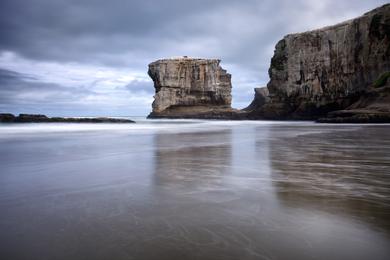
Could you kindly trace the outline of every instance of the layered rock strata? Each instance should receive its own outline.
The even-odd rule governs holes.
[[[183,57],[182,58],[162,59],[149,64],[149,68],[148,73],[154,82],[155,92],[154,101],[152,105],[153,110],[149,118],[222,118],[228,119],[237,111],[231,108],[231,91],[232,87],[230,74],[220,66],[220,60],[216,59],[199,59]]]
[[[384,88],[373,91],[370,87],[377,78],[384,73],[390,70],[390,5],[388,4],[371,11],[358,18],[332,26],[307,32],[287,35],[277,43],[269,71],[270,80],[267,86],[269,93],[269,100],[265,105],[257,104],[250,105],[254,108],[251,114],[253,118],[286,119],[317,119],[325,116],[330,112],[347,109],[366,95],[370,95],[371,108],[375,107],[375,95],[378,97],[383,96],[379,91],[388,91]],[[390,104],[386,101],[381,107],[390,108]],[[369,109],[374,113],[374,109]]]

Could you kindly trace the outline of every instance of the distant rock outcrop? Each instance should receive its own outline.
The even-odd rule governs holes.
[[[235,116],[238,111],[231,108],[231,91],[232,87],[231,80],[231,75],[226,72],[220,65],[220,60],[216,59],[198,59],[185,57],[159,60],[149,64],[148,74],[153,80],[156,93],[154,97],[155,99],[152,105],[153,110],[148,118],[208,118],[229,119]]]
[[[307,32],[287,35],[277,43],[269,71],[270,80],[267,86],[269,93],[269,102],[263,105],[254,103],[250,106],[254,108],[251,114],[253,118],[286,119],[317,119],[337,110],[353,109],[353,104],[359,100],[359,109],[363,109],[366,103],[361,100],[365,96],[370,96],[370,109],[372,113],[378,112],[390,112],[390,106],[388,99],[384,99],[380,91],[389,91],[385,88],[373,90],[370,86],[384,73],[390,71],[390,5],[388,4],[371,11],[360,17],[332,26]],[[382,97],[380,111],[375,108],[375,97]]]
[[[81,118],[61,117],[47,117],[46,115],[36,114],[19,114],[17,117],[12,114],[8,113],[0,113],[0,123],[135,123],[134,121],[127,119],[111,118],[105,117],[85,118],[79,117]]]

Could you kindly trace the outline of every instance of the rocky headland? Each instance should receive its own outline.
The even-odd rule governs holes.
[[[359,17],[336,25],[301,33],[287,35],[276,44],[269,70],[270,81],[265,88],[256,88],[254,101],[243,110],[231,109],[231,75],[221,68],[217,59],[201,59],[183,58],[159,60],[150,64],[148,72],[154,83],[156,93],[150,118],[198,118],[221,119],[262,119],[285,120],[316,120],[320,122],[390,122],[389,76],[390,72],[390,3],[371,11]]]
[[[275,119],[301,119],[318,120],[322,122],[390,122],[389,74],[390,68],[390,5],[388,4],[371,11],[360,17],[332,26],[307,32],[287,35],[277,43],[269,70],[270,81],[267,85],[269,101],[264,103],[261,99],[260,103],[255,100],[250,117],[254,119],[258,118]]]
[[[38,114],[19,114],[18,116],[8,113],[0,113],[0,123],[135,123],[134,121],[127,119],[110,118],[106,117],[86,118],[59,117],[48,117],[44,115]]]

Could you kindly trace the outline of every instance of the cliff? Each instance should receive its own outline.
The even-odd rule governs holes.
[[[343,110],[338,110],[328,113],[326,117],[318,119],[318,122],[325,123],[390,123],[390,72],[387,72],[380,77],[360,95],[359,99],[350,106]]]
[[[183,57],[182,58],[162,59],[149,64],[149,68],[148,73],[154,82],[155,92],[154,101],[152,105],[153,110],[148,118],[232,118],[237,111],[231,108],[231,91],[232,87],[231,80],[231,75],[226,72],[220,65],[220,60],[216,59],[199,59]]]
[[[269,70],[270,81],[267,85],[269,93],[269,101],[263,104],[252,104],[251,118],[288,119],[316,119],[326,116],[330,112],[338,110],[354,109],[354,102],[360,102],[360,109],[364,108],[364,102],[360,99],[365,95],[370,96],[371,112],[375,112],[375,96],[384,96],[378,92],[386,89],[372,91],[373,82],[386,72],[390,71],[390,5],[388,4],[371,11],[360,17],[332,26],[307,32],[287,35],[277,43]],[[384,103],[382,98],[381,110],[390,112],[390,103]]]

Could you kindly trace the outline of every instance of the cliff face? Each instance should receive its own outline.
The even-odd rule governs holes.
[[[324,115],[331,111],[347,108],[360,98],[361,94],[383,73],[390,70],[390,5],[386,5],[369,12],[360,17],[329,27],[303,33],[287,35],[277,43],[269,71],[270,80],[267,86],[269,93],[270,101],[255,112],[258,117],[275,118],[315,119]]]
[[[167,59],[159,60],[149,64],[148,74],[153,80],[156,93],[154,97],[155,99],[152,105],[153,111],[148,117],[182,117],[191,116],[188,114],[209,113],[219,111],[231,110],[231,75],[221,68],[219,59],[196,59],[184,57],[183,58]]]
[[[268,102],[269,102],[269,92],[267,87],[262,87],[260,88],[255,88],[254,90],[255,92],[254,99],[249,106],[243,109],[245,111],[251,111],[259,109],[263,106]]]
[[[328,113],[327,117],[321,118],[317,121],[325,123],[390,123],[390,72],[388,72],[383,74],[367,89],[360,95],[359,99],[350,106],[343,110],[339,110]]]

